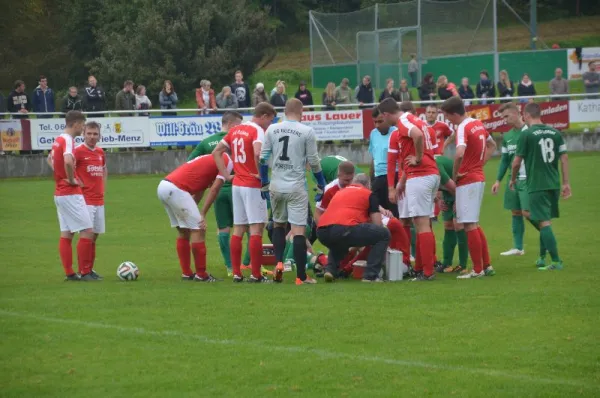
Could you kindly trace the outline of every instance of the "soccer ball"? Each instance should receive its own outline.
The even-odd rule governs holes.
[[[117,269],[117,275],[121,281],[133,281],[138,279],[139,273],[139,269],[133,262],[127,261],[120,264]]]

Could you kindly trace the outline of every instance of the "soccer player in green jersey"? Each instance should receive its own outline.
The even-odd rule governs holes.
[[[443,271],[444,273],[459,272],[466,270],[468,258],[468,248],[467,237],[463,224],[458,223],[456,219],[456,213],[454,209],[456,184],[452,179],[453,167],[453,160],[442,155],[434,157],[440,173],[440,183],[438,193],[441,193],[442,198],[442,202],[440,207],[442,211],[442,218],[444,222],[443,255],[442,269],[437,272]],[[455,249],[458,242],[459,261],[459,265],[455,266],[452,265]]]
[[[228,276],[232,276],[232,268],[231,264],[229,243],[230,239],[230,229],[233,225],[232,186],[231,182],[225,182],[220,191],[214,206],[216,219],[218,230],[218,240],[220,248],[225,264],[227,268]],[[188,157],[188,161],[200,156],[210,154],[227,133],[230,129],[240,124],[243,120],[243,116],[237,112],[233,111],[226,111],[222,116],[222,132],[214,134],[200,142]],[[250,264],[249,250],[246,250],[245,257],[243,262],[244,266]]]
[[[524,109],[524,119],[529,128],[521,134],[512,166],[510,187],[513,191],[517,184],[517,178],[523,159],[527,174],[527,185],[529,196],[531,220],[539,222],[540,229],[540,238],[551,257],[552,263],[546,266],[545,256],[540,256],[536,264],[540,270],[553,270],[562,269],[563,265],[558,253],[557,244],[551,225],[551,218],[559,218],[559,195],[566,199],[571,196],[571,188],[569,182],[568,156],[566,146],[560,132],[542,123],[541,118],[541,109],[538,103],[528,103]],[[562,175],[562,187],[561,185],[558,164],[560,160]]]
[[[522,163],[518,172],[514,190],[508,189],[508,183],[504,196],[504,208],[512,211],[512,222],[513,248],[500,254],[503,256],[519,256],[524,255],[523,238],[524,238],[525,226],[523,216],[529,220],[539,232],[539,227],[537,222],[531,222],[529,215],[529,195],[527,191],[527,175],[524,163]],[[492,194],[497,195],[502,180],[508,169],[508,181],[510,181],[512,173],[511,169],[520,137],[523,131],[527,130],[527,126],[522,119],[517,105],[511,102],[502,105],[499,110],[506,123],[513,128],[503,135],[502,148],[502,155],[496,181],[492,187]]]
[[[326,156],[321,159],[321,166],[326,183],[329,184],[338,177],[338,170],[339,164],[345,161],[349,161],[345,157],[337,155],[333,156]],[[356,165],[355,167],[355,175],[363,172]]]

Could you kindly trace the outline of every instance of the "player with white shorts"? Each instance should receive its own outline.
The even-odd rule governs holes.
[[[320,163],[315,135],[312,128],[301,123],[303,106],[302,102],[295,98],[287,101],[285,111],[286,121],[270,126],[267,131],[260,157],[260,172],[262,183],[262,189],[265,196],[270,192],[274,224],[272,238],[277,263],[274,280],[278,282],[282,281],[284,268],[283,261],[286,242],[285,224],[290,222],[293,238],[294,258],[297,268],[296,285],[315,284],[316,280],[306,275],[307,249],[305,230],[308,214],[308,195],[305,171],[308,162],[317,181],[318,190],[322,193],[325,186],[325,180]],[[269,181],[267,160],[272,157],[272,179]]]

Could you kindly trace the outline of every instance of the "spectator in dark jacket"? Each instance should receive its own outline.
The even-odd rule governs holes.
[[[14,89],[9,95],[7,99],[7,111],[11,113],[21,113],[18,115],[11,115],[11,118],[19,119],[28,118],[27,114],[31,109],[31,104],[29,96],[25,92],[25,85],[23,81],[17,80],[14,85]]]
[[[285,105],[287,101],[286,88],[284,83],[280,81],[277,85],[275,89],[276,89],[276,92],[271,96],[270,101],[271,105],[275,107],[285,107]]]
[[[238,101],[237,97],[233,94],[230,86],[226,86],[222,88],[222,90],[216,97],[216,101],[218,109],[238,109]]]
[[[325,107],[324,110],[335,110],[336,108],[336,92],[335,94],[336,88],[335,83],[331,82],[329,82],[326,87],[325,91],[323,92],[322,99],[322,105],[326,106]]]
[[[73,86],[69,88],[68,94],[64,97],[61,110],[65,115],[69,111],[74,110],[83,111],[83,101],[77,92],[77,88]]]
[[[136,109],[136,101],[133,87],[134,85],[130,79],[124,82],[123,89],[117,93],[115,100],[115,110],[132,110]],[[132,116],[132,113],[125,113],[120,116]]]
[[[163,88],[159,94],[159,101],[161,109],[166,110],[176,109],[177,107],[178,98],[173,85],[170,80],[165,80],[163,84]],[[176,115],[176,112],[162,112],[162,116],[171,116]]]
[[[375,92],[372,86],[370,76],[367,75],[363,77],[362,84],[356,87],[355,92],[355,98],[358,103],[360,109],[370,108],[373,106],[364,104],[371,104],[375,103]]]
[[[421,101],[430,101],[436,99],[436,85],[433,81],[433,73],[427,73],[424,77],[421,85],[418,89],[419,93],[419,97]]]
[[[514,96],[514,84],[512,83],[506,70],[502,70],[500,73],[500,79],[497,85],[498,91],[498,96],[500,97],[509,98],[506,100],[502,100],[499,102],[504,103],[512,101],[510,98]]]
[[[524,73],[521,82],[519,83],[517,91],[519,97],[534,96],[536,95],[535,87],[528,74]],[[518,101],[524,103],[528,102],[532,102],[535,100],[532,98],[523,98]]]
[[[445,75],[441,75],[438,77],[437,86],[436,84],[438,94],[441,100],[445,100],[450,98],[454,96],[459,96],[458,90],[456,88],[455,84],[448,81],[447,77]]]
[[[55,98],[53,90],[49,88],[46,76],[41,75],[39,81],[39,85],[35,89],[32,96],[33,108],[34,112],[39,113],[48,113],[55,112]],[[37,115],[37,118],[53,118],[53,115]]]
[[[381,93],[379,97],[379,102],[381,102],[387,98],[392,98],[397,102],[401,102],[399,93],[398,92],[394,87],[394,80],[390,78],[389,77],[386,81],[386,87]]]
[[[469,79],[465,77],[463,79],[462,77],[461,85],[458,90],[459,95],[464,101],[465,99],[465,105],[469,105],[470,104],[470,100],[475,98],[475,95],[472,89],[469,84]]]
[[[237,104],[239,108],[249,108],[251,105],[251,95],[250,90],[248,84],[243,81],[243,73],[239,70],[235,72],[235,81],[230,87],[233,94],[237,100]]]
[[[496,93],[495,91],[495,87],[492,80],[490,79],[489,74],[485,69],[480,72],[480,80],[476,86],[476,90],[477,98],[482,99],[481,104],[493,103],[495,101],[489,101],[485,98],[494,98]]]
[[[104,111],[107,109],[106,104],[106,94],[104,90],[97,83],[97,79],[93,76],[89,76],[88,81],[88,86],[84,88],[85,94],[83,98],[83,102],[85,111],[90,112]],[[101,117],[105,115],[99,114],[94,114],[93,117]]]
[[[305,108],[306,107],[314,105],[314,103],[312,95],[310,91],[306,89],[306,83],[302,80],[299,85],[299,89],[298,90],[295,94],[295,98],[301,101]],[[312,111],[312,108],[308,109]]]

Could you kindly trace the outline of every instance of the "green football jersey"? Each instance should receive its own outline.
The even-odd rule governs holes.
[[[514,128],[505,133],[504,132],[501,150],[502,154],[508,154],[508,179],[510,180],[512,173],[512,165],[516,152],[520,136],[521,136],[522,132],[528,130],[526,125],[521,129],[516,129]],[[526,172],[525,163],[522,163],[519,172],[518,179],[526,179]]]
[[[556,130],[546,125],[541,124],[539,125],[533,125],[521,134],[516,152],[516,155],[524,159],[527,174],[528,192],[533,192],[545,190],[553,190],[560,189],[559,160],[560,156],[567,152],[566,145],[559,131]]]
[[[452,178],[453,170],[453,160],[447,157],[443,156],[437,156],[435,159],[440,175],[440,190],[446,190],[442,187]]]
[[[199,143],[190,154],[187,159],[189,161],[197,157],[211,154],[214,149],[227,133],[225,132],[221,132],[212,135]],[[226,181],[223,186],[223,188],[232,186],[231,182]],[[230,174],[233,175],[233,170]]]
[[[323,174],[325,179],[328,184],[337,178],[339,164],[344,161],[348,161],[349,160],[341,156],[327,156],[321,159],[321,166]],[[355,174],[363,173],[361,169],[355,166]]]

